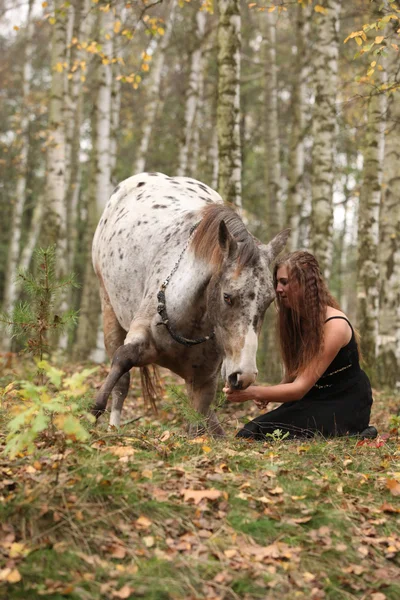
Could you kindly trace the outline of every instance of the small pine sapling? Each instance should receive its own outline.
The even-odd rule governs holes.
[[[55,246],[47,248],[38,248],[34,254],[34,268],[32,273],[23,270],[19,271],[18,276],[22,281],[22,287],[29,300],[17,304],[12,314],[0,313],[0,320],[8,325],[13,336],[25,340],[25,351],[29,352],[35,357],[42,361],[44,353],[50,353],[50,334],[58,334],[77,323],[77,312],[69,310],[61,314],[56,310],[60,302],[60,297],[69,286],[78,287],[73,273],[58,279],[56,273],[56,259]]]

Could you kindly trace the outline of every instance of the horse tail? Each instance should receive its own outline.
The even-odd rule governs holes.
[[[159,371],[156,365],[153,364],[140,367],[140,372],[142,392],[145,405],[149,403],[154,413],[158,414],[156,402],[160,397],[162,388],[161,384]]]

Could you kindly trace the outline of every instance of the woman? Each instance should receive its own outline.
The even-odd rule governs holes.
[[[269,402],[282,402],[280,407],[253,420],[237,433],[237,437],[265,440],[265,435],[279,429],[284,433],[288,432],[290,437],[309,437],[318,432],[326,437],[360,433],[365,437],[375,437],[377,433],[374,427],[368,427],[372,400],[372,393],[369,379],[359,365],[358,347],[355,333],[349,321],[329,292],[321,274],[318,263],[313,255],[305,251],[295,251],[278,262],[274,270],[274,282],[279,312],[279,333],[281,352],[285,369],[285,376],[281,384],[273,386],[251,386],[244,391],[224,388],[229,401],[236,403],[253,399],[259,408],[265,408]]]

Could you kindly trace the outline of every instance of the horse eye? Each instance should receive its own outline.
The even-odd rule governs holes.
[[[224,293],[224,301],[230,306],[232,306],[233,302],[232,296],[226,293]]]

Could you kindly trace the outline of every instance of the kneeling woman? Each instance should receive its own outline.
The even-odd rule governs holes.
[[[360,367],[357,340],[352,326],[328,290],[322,277],[318,263],[313,255],[304,251],[296,251],[286,256],[274,268],[274,281],[279,312],[279,333],[281,352],[286,374],[281,384],[272,386],[252,386],[242,391],[224,388],[228,401],[235,402],[254,400],[259,408],[265,408],[269,402],[282,402],[281,406],[253,420],[237,433],[238,437],[264,440],[266,434],[279,429],[290,434],[291,438],[309,436],[319,433],[326,437],[357,434],[361,433],[368,437],[375,437],[377,431],[372,427],[368,428],[372,401],[372,392],[368,377]]]

